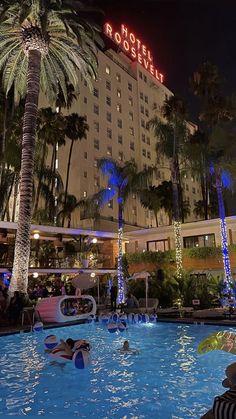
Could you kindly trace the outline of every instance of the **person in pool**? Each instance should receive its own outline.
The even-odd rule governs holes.
[[[45,352],[48,353],[53,353],[53,350],[56,349],[63,349],[66,353],[68,355],[72,358],[75,351],[76,350],[81,349],[89,351],[90,349],[90,345],[88,341],[84,340],[73,340],[72,338],[68,338],[65,342],[62,338],[60,341],[60,343],[57,347],[53,349],[45,349]]]
[[[118,350],[123,353],[138,354],[139,354],[139,351],[137,349],[131,348],[130,349],[129,342],[128,340],[125,340],[121,349],[120,347]]]

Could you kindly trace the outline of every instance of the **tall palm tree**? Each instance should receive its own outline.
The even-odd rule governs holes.
[[[144,208],[148,209],[154,213],[156,223],[156,227],[158,227],[158,213],[161,208],[161,203],[159,191],[158,187],[154,186],[150,186],[149,188],[146,188],[140,191],[140,200],[141,204]]]
[[[182,100],[176,96],[167,97],[161,110],[162,119],[156,116],[149,122],[150,126],[151,126],[158,141],[156,147],[157,153],[164,155],[169,159],[170,163],[171,180],[172,184],[173,214],[173,220],[175,236],[176,258],[177,276],[180,277],[182,272],[182,256],[181,233],[182,206],[180,197],[182,193],[180,181],[180,164],[179,162],[185,142],[189,135],[186,120],[186,111],[185,106]]]
[[[152,179],[153,168],[149,168],[139,172],[136,163],[133,161],[126,162],[122,165],[112,159],[101,158],[103,159],[98,160],[98,167],[101,171],[102,174],[108,178],[108,186],[102,189],[87,200],[86,204],[88,207],[96,205],[99,209],[116,196],[118,205],[118,261],[117,265],[118,275],[118,298],[120,303],[125,302],[124,287],[124,281],[122,267],[122,256],[123,252],[122,247],[124,223],[123,222],[123,213],[125,204],[130,194],[135,192],[138,193],[142,188],[147,187],[147,183]]]
[[[233,149],[235,142],[235,136],[230,128],[232,119],[234,119],[232,102],[222,94],[222,82],[217,67],[208,62],[201,65],[199,69],[193,74],[192,84],[195,95],[202,99],[202,108],[199,114],[199,120],[208,137],[209,170],[214,178],[216,188],[220,221],[220,226],[222,247],[222,251],[225,279],[225,293],[233,295],[233,288],[231,287],[232,279],[229,255],[228,247],[227,228],[225,216],[225,208],[223,196],[223,187],[229,183],[225,171],[223,171],[225,161],[231,159]]]
[[[70,170],[71,160],[73,149],[74,143],[78,140],[82,141],[81,140],[86,137],[86,133],[89,127],[84,116],[80,116],[76,113],[73,113],[65,117],[66,124],[65,129],[65,134],[71,141],[68,158],[66,178],[65,186],[64,205],[66,209],[67,201],[68,190]],[[64,226],[65,217],[63,214],[62,221],[62,226]]]
[[[26,95],[23,129],[19,213],[12,278],[10,288],[11,293],[17,289],[23,292],[27,292],[28,276],[28,267],[30,248],[30,230],[32,207],[32,186],[38,102],[40,87],[51,103],[56,99],[60,85],[66,101],[66,80],[70,80],[74,86],[78,86],[78,69],[86,80],[90,81],[90,77],[96,77],[97,69],[97,62],[95,41],[98,41],[97,30],[93,24],[89,22],[85,7],[81,1],[78,8],[78,2],[67,0],[2,0],[0,7],[0,70],[3,70],[3,86],[7,95],[13,85],[15,101]]]
[[[36,212],[38,208],[44,170],[45,162],[47,154],[48,145],[53,145],[57,143],[65,144],[65,139],[64,124],[65,122],[63,117],[60,113],[53,111],[51,107],[46,108],[41,108],[38,113],[38,124],[37,135],[40,142],[42,141],[42,148],[39,165],[39,176],[37,188],[36,195],[34,202],[34,212]],[[53,166],[50,170],[54,170]]]

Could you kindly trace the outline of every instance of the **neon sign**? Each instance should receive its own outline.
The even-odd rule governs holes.
[[[118,45],[122,48],[122,50],[134,60],[135,60],[140,64],[153,76],[162,83],[164,78],[163,74],[159,72],[153,63],[153,58],[150,51],[145,44],[140,41],[134,34],[128,30],[127,25],[126,27],[123,23],[119,32],[114,30],[110,23],[105,23],[104,28],[104,33]]]

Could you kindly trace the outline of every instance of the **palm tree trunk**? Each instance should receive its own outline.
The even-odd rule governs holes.
[[[122,257],[123,253],[122,249],[123,241],[123,200],[119,195],[118,198],[118,261],[117,265],[118,275],[118,298],[119,304],[121,304],[125,302],[124,289],[124,282],[122,266]]]
[[[182,254],[181,231],[181,220],[179,200],[179,192],[178,177],[176,168],[177,164],[176,160],[176,156],[174,155],[172,160],[171,175],[172,186],[173,200],[173,220],[175,240],[176,263],[176,274],[178,278],[182,276]]]
[[[13,271],[10,286],[10,294],[17,290],[23,293],[27,293],[28,279],[28,268],[30,252],[30,237],[32,206],[32,199],[33,177],[35,149],[36,129],[40,81],[41,53],[39,50],[29,49],[28,54],[27,89],[23,126],[22,150],[21,161],[21,173],[19,197],[20,197],[19,214],[16,238],[14,256]]]
[[[157,212],[154,213],[156,223],[156,227],[158,227],[158,221]]]
[[[66,205],[68,190],[69,176],[70,172],[70,168],[72,152],[74,143],[74,140],[71,140],[71,143],[69,152],[67,168],[66,183],[65,190],[64,207],[65,209]],[[62,222],[62,228],[64,225],[65,219],[65,215],[63,215]]]
[[[11,183],[10,189],[8,194],[6,203],[2,218],[3,222],[6,214],[7,214],[7,221],[10,221],[10,217],[8,220],[9,212],[9,203],[13,188],[14,182],[14,177],[13,175],[13,179]]]
[[[222,253],[224,269],[224,281],[226,290],[226,294],[231,294],[232,290],[231,289],[230,283],[231,279],[231,269],[229,256],[228,245],[227,232],[227,228],[225,216],[225,209],[223,196],[222,189],[222,185],[220,173],[216,173],[216,188],[217,192],[218,204],[220,220],[221,242]]]
[[[15,222],[16,210],[17,198],[18,194],[19,180],[19,176],[17,173],[15,176],[14,196],[13,205],[12,218],[12,222]]]
[[[42,153],[40,168],[40,172],[39,175],[37,191],[35,199],[34,212],[34,213],[37,211],[38,207],[41,190],[42,184],[43,169],[44,165],[46,152],[47,148],[47,143],[45,138],[44,141]]]

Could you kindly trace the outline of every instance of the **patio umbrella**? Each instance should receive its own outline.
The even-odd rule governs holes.
[[[143,272],[138,272],[133,274],[130,278],[131,279],[145,279],[145,299],[146,311],[148,307],[147,299],[148,301],[148,278],[150,277],[150,273],[145,271],[141,271]]]
[[[72,283],[75,288],[79,288],[85,290],[96,286],[97,284],[96,277],[91,277],[90,273],[81,273],[77,275],[72,279]]]

